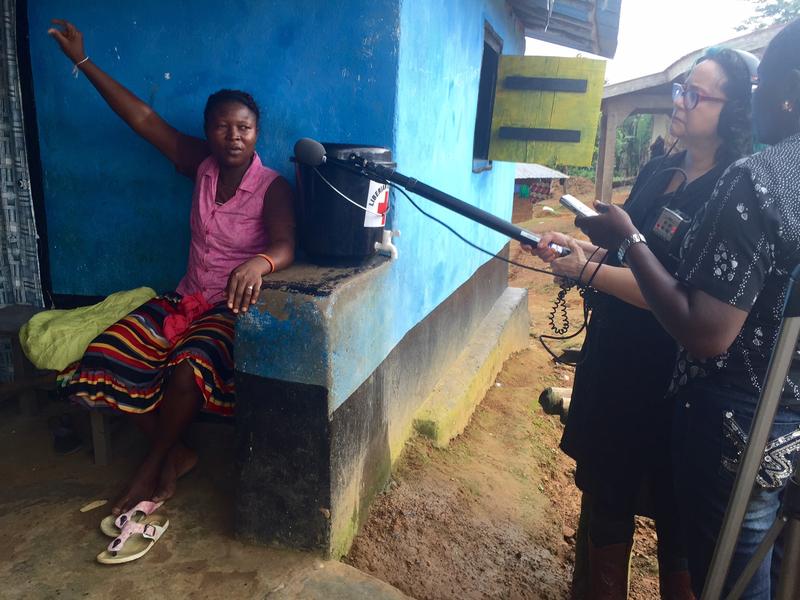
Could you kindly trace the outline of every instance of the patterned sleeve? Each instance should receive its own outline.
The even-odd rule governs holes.
[[[676,277],[690,286],[701,290],[720,300],[743,310],[749,311],[759,295],[772,268],[774,240],[767,223],[767,219],[747,171],[737,167],[731,167],[720,179],[704,210],[699,214],[686,242],[686,247]]]

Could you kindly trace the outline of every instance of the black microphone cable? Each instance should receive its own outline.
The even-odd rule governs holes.
[[[520,263],[491,252],[469,240],[443,221],[423,210],[409,195],[402,187],[385,179],[378,181],[387,185],[403,194],[413,206],[415,208],[426,217],[436,222],[444,227],[459,239],[473,248],[493,258],[521,268],[548,275],[555,275],[552,271],[548,271]],[[318,168],[314,167],[315,171],[326,184],[340,196],[353,205],[368,213],[377,215],[380,214],[365,207],[351,199],[338,189],[319,172]],[[577,283],[578,281],[571,278],[565,278]]]
[[[402,187],[390,181],[384,179],[379,181],[400,192],[410,203],[413,207],[423,215],[442,226],[467,245],[493,258],[524,269],[550,276],[557,276],[555,273],[518,262],[491,252],[468,239],[445,222],[422,209]],[[607,255],[599,262],[585,286],[581,282],[585,270],[600,248],[597,248],[584,265],[577,279],[569,277],[560,277],[571,284],[567,286],[563,286],[556,301],[562,303],[565,317],[566,330],[557,331],[554,320],[557,307],[553,310],[551,324],[556,332],[565,333],[569,326],[565,298],[566,292],[573,286],[578,286],[582,298],[586,288],[590,286]],[[574,338],[586,328],[588,315],[588,311],[584,303],[583,322],[577,332],[565,337],[540,335],[539,340],[547,352],[559,363],[569,364],[551,351],[542,338],[556,340],[561,340]],[[366,212],[373,212],[349,198],[319,173],[318,169],[314,168],[325,183],[346,200]]]
[[[567,332],[569,325],[565,297],[571,286],[562,286],[550,314],[551,326],[558,335],[539,334],[538,340],[555,362],[577,367],[587,359],[586,355],[573,362],[555,354],[544,340],[562,341],[575,338],[585,330],[588,324],[590,310],[586,303],[586,295],[591,293],[591,285],[600,268],[605,262],[607,258],[607,253],[598,261],[586,284],[580,283],[587,268],[592,263],[592,259],[601,248],[597,247],[592,253],[579,274],[577,286],[581,297],[584,301],[583,310],[583,322],[577,331],[569,335],[560,335]],[[554,322],[555,317],[559,308],[559,303],[564,317],[565,328],[558,331]]]
[[[581,365],[587,358],[586,354],[575,362],[568,361],[557,355],[550,348],[544,340],[562,341],[575,338],[587,327],[588,323],[590,310],[586,304],[586,295],[591,292],[591,286],[598,272],[608,257],[607,253],[595,264],[597,265],[585,285],[580,283],[587,267],[599,249],[598,247],[591,255],[581,270],[576,284],[579,289],[579,293],[584,300],[583,315],[583,322],[580,328],[572,334],[565,336],[561,334],[568,332],[569,324],[565,297],[569,287],[564,287],[560,290],[549,316],[551,327],[557,335],[556,336],[541,334],[538,338],[544,348],[556,362],[576,366]],[[631,206],[653,182],[656,176],[672,171],[679,172],[683,177],[683,182],[679,185],[676,193],[680,193],[686,186],[688,182],[687,172],[679,167],[670,167],[662,169],[663,164],[671,154],[678,142],[677,138],[671,145],[665,154],[661,157],[650,175],[637,192],[636,196],[630,199]],[[560,309],[563,326],[560,327],[554,322]]]
[[[563,286],[559,292],[548,316],[551,328],[557,335],[540,334],[538,338],[543,347],[556,362],[576,366],[581,364],[587,359],[585,355],[575,362],[568,361],[557,355],[550,348],[544,340],[562,341],[575,338],[583,332],[588,324],[590,310],[586,304],[586,294],[590,293],[591,285],[600,269],[607,259],[607,252],[597,264],[585,286],[581,282],[586,269],[600,248],[598,247],[592,254],[584,265],[575,284],[579,289],[580,296],[584,299],[583,314],[583,323],[577,331],[569,335],[562,335],[569,330],[569,321],[566,303],[566,294],[572,285]],[[631,203],[652,183],[656,175],[672,171],[680,172],[685,177],[678,189],[679,191],[686,186],[688,179],[686,172],[678,167],[672,167],[665,169],[661,169],[662,165],[671,154],[678,142],[677,138],[667,151],[660,159],[652,173],[637,192],[636,197],[632,198]],[[560,309],[563,326],[559,327],[555,322]]]
[[[443,221],[423,210],[409,195],[403,188],[391,182],[383,181],[404,195],[412,205],[415,208],[426,217],[436,222],[444,227],[462,241],[471,247],[493,258],[521,268],[544,274],[551,276],[556,276],[553,272],[523,264],[491,252],[469,240]],[[580,281],[569,277],[564,277],[574,283],[579,285]]]
[[[565,298],[566,294],[573,285],[579,288],[579,294],[584,297],[600,268],[607,258],[607,252],[598,263],[586,284],[582,284],[581,280],[587,267],[600,248],[598,247],[592,253],[582,268],[577,279],[569,277],[561,277],[561,279],[569,281],[571,285],[563,286],[557,297],[555,305],[551,313],[551,325],[557,334],[566,332],[569,327],[569,320],[566,311],[566,303]],[[443,226],[468,245],[494,258],[522,268],[556,277],[555,273],[520,263],[492,253],[465,238],[451,227],[439,219],[431,215],[418,206],[405,190],[391,182],[387,182],[389,186],[401,192],[420,213]],[[545,339],[556,340],[566,340],[574,338],[581,334],[587,326],[589,314],[588,309],[584,301],[583,312],[583,322],[577,331],[567,336],[559,335],[553,336],[541,334],[538,338],[543,347],[557,363],[576,366],[582,363],[584,359],[572,363],[555,354],[546,344]],[[560,304],[563,312],[566,329],[556,330],[555,317]]]
[[[363,206],[350,198],[333,185],[320,171],[318,167],[313,167],[314,172],[320,177],[325,184],[326,184],[335,192],[346,201],[368,214],[371,214],[375,216],[384,216],[389,213],[391,206],[388,206],[384,213],[380,213]]]
[[[678,167],[672,167],[662,170],[661,167],[670,155],[678,143],[678,138],[671,145],[667,151],[658,161],[652,172],[638,190],[635,196],[629,197],[626,204],[629,208],[633,206],[633,204],[652,183],[657,174],[658,175],[670,171],[680,171],[684,176],[684,181],[682,185],[685,185],[688,180],[688,176],[684,170]]]

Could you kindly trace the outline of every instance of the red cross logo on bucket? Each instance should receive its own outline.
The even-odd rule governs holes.
[[[379,203],[377,207],[377,212],[382,215],[381,226],[385,225],[386,218],[386,214],[388,210],[389,204],[389,192],[388,188],[384,191],[383,199]]]
[[[366,208],[368,212],[365,213],[364,227],[384,227],[386,222],[386,214],[389,208],[389,189],[387,184],[373,181],[370,181],[367,199]]]

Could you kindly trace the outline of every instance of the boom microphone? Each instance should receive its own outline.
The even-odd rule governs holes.
[[[319,166],[326,162],[326,152],[324,146],[317,141],[310,138],[301,138],[296,143],[294,147],[294,152],[296,160],[301,163],[314,167]]]
[[[540,236],[492,214],[458,199],[426,184],[401,174],[392,168],[369,161],[356,154],[351,154],[348,160],[344,160],[327,157],[324,146],[317,141],[309,138],[301,138],[294,146],[295,161],[314,167],[324,164],[332,164],[360,174],[371,179],[395,183],[421,196],[506,236],[528,245],[536,246],[540,240]],[[551,242],[550,247],[561,256],[569,255],[569,250]]]

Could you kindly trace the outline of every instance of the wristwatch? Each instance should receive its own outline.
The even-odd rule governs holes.
[[[626,265],[624,259],[630,247],[637,243],[647,243],[644,235],[638,232],[635,232],[623,240],[620,245],[617,252],[617,257],[621,265]]]

